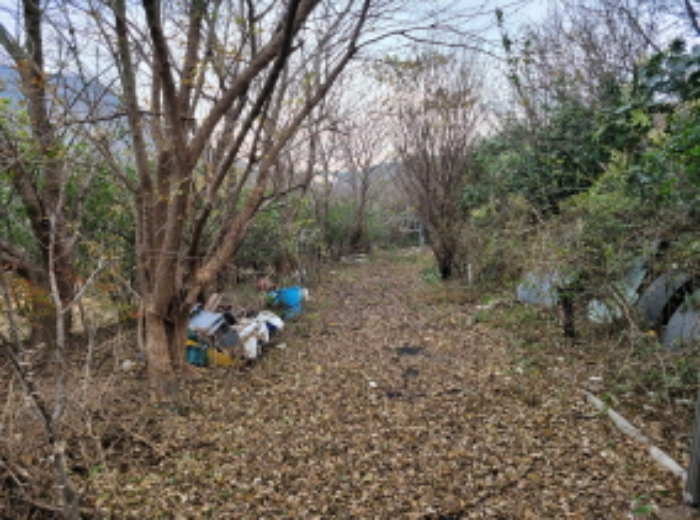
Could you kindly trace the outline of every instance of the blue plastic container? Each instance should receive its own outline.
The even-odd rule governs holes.
[[[302,287],[295,286],[293,287],[285,288],[274,291],[277,293],[277,297],[282,304],[288,307],[292,307],[301,306],[303,297],[303,291]]]
[[[298,286],[283,288],[269,293],[273,304],[283,306],[286,310],[282,317],[285,320],[293,318],[300,314],[302,310],[303,292],[303,288]]]

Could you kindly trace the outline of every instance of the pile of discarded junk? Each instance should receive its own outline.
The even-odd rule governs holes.
[[[700,342],[700,278],[697,274],[673,268],[661,271],[654,268],[652,259],[646,254],[632,260],[619,278],[598,293],[607,293],[606,297],[590,300],[587,305],[587,316],[590,321],[599,324],[610,324],[622,319],[633,319],[642,330],[654,332],[664,347],[673,350],[683,349]],[[561,291],[571,282],[556,269],[542,269],[527,273],[516,291],[517,299],[524,303],[532,303],[552,307],[559,303]]]
[[[280,334],[284,327],[284,322],[299,316],[303,309],[303,302],[308,299],[308,290],[300,286],[267,291],[265,296],[266,306],[276,311],[266,309],[255,312],[247,311],[236,313],[229,307],[218,305],[209,301],[206,305],[198,304],[191,310],[188,325],[186,347],[186,358],[189,363],[199,367],[218,366],[233,366],[240,362],[252,362],[262,354],[264,347],[271,345],[273,340]],[[278,347],[285,344],[277,343]]]

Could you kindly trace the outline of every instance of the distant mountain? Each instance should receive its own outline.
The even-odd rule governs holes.
[[[50,76],[47,100],[52,113],[58,115],[64,115],[68,112],[75,119],[110,117],[121,110],[121,100],[113,91],[106,87],[96,79],[86,80],[77,75],[68,74]],[[0,98],[9,99],[12,106],[19,107],[24,97],[20,85],[20,75],[15,68],[0,64]]]

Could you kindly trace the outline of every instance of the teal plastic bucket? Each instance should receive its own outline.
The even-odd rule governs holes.
[[[201,367],[206,367],[208,364],[206,348],[208,347],[197,344],[199,345],[191,345],[187,347],[186,354],[186,358],[189,363],[193,365]]]

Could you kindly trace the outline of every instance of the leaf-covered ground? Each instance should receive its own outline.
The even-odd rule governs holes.
[[[388,257],[344,265],[327,274],[313,293],[302,317],[284,332],[285,349],[271,348],[253,368],[208,369],[202,378],[187,385],[190,412],[182,416],[163,410],[138,435],[149,456],[106,469],[91,477],[89,491],[99,509],[115,518],[378,519],[605,519],[642,518],[656,506],[680,503],[681,483],[585,403],[571,374],[570,359],[564,351],[544,366],[523,366],[513,341],[493,323],[481,323],[474,303],[425,282],[420,275],[422,264],[411,257]]]

